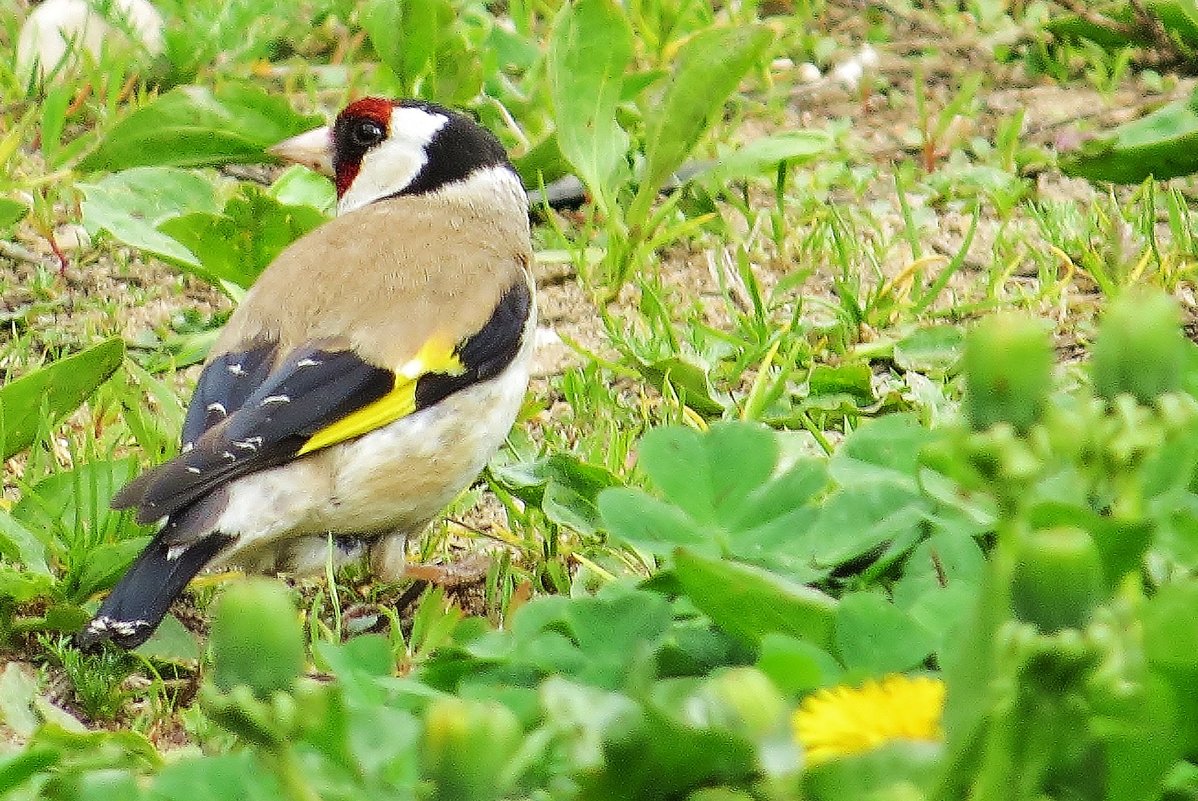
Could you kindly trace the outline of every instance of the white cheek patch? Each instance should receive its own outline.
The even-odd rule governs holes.
[[[427,147],[437,133],[450,120],[447,116],[412,107],[397,107],[392,111],[389,137],[367,152],[363,158],[358,173],[338,203],[338,214],[344,214],[367,205],[379,199],[397,194],[410,184],[428,162]]]

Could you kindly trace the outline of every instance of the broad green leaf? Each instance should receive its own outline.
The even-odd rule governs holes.
[[[747,423],[716,423],[704,434],[687,427],[673,426],[650,430],[639,444],[639,463],[667,499],[680,507],[701,525],[724,523],[735,519],[740,513],[749,495],[769,478],[777,459],[778,448],[775,436],[767,427]]]
[[[25,203],[18,201],[5,198],[0,198],[0,232],[5,231],[10,228],[26,216],[29,211],[29,207]]]
[[[1076,152],[1063,155],[1060,159],[1061,170],[1069,176],[1128,184],[1139,184],[1151,175],[1158,181],[1198,172],[1198,110],[1193,96],[1187,100],[1175,101],[1137,120],[1125,123],[1086,143]]]
[[[138,166],[196,167],[268,161],[263,149],[323,123],[319,117],[296,114],[283,93],[273,93],[248,84],[226,83],[214,89],[198,86],[177,87],[138,109],[113,127],[98,147],[79,163],[81,171],[116,171]]]
[[[713,417],[721,415],[731,402],[713,387],[707,370],[684,359],[677,357],[669,357],[651,362],[638,360],[632,365],[657,388],[664,392],[668,388],[685,405],[705,415]]]
[[[828,652],[806,641],[782,634],[770,634],[762,639],[756,666],[772,680],[782,692],[792,695],[835,684],[843,673],[843,669]]]
[[[405,7],[413,4],[396,0],[373,0],[363,4],[359,11],[359,21],[380,61],[390,69],[402,82],[406,74],[403,64],[405,50],[405,34],[411,35],[404,24],[412,21],[405,19]]]
[[[150,541],[150,536],[134,536],[114,542],[104,543],[88,550],[87,557],[76,583],[76,588],[69,596],[81,603],[94,594],[113,586],[137,556]]]
[[[793,582],[756,567],[735,562],[708,557],[680,548],[674,555],[676,577],[693,603],[724,630],[754,646],[769,634],[787,634],[825,650],[830,649],[837,606],[836,600],[813,588]]]
[[[0,563],[0,598],[10,599],[17,603],[24,603],[39,597],[44,597],[50,593],[55,584],[53,576],[47,573],[33,572],[18,569],[11,565]]]
[[[157,801],[230,801],[235,798],[241,801],[275,801],[286,796],[274,773],[261,764],[258,758],[249,750],[237,753],[173,761],[154,778],[150,797]]]
[[[22,738],[28,738],[37,727],[38,721],[34,707],[34,703],[38,693],[38,683],[35,677],[36,673],[27,666],[23,670],[20,662],[14,660],[8,662],[0,674],[0,721]]]
[[[937,437],[920,423],[913,414],[891,414],[867,422],[849,435],[830,461],[829,469],[833,478],[843,486],[878,481],[890,481],[913,490],[920,455],[924,447]]]
[[[310,206],[329,216],[333,213],[336,202],[336,192],[333,184],[328,178],[300,165],[294,165],[282,173],[269,188],[269,194],[283,206]]]
[[[846,756],[807,768],[804,772],[801,797],[810,801],[899,801],[903,799],[920,799],[930,797],[941,768],[943,748],[939,743],[900,740],[890,742],[872,750]]]
[[[124,359],[124,340],[113,338],[82,352],[47,365],[0,387],[0,458],[6,459],[31,444],[46,421],[42,419],[43,409],[49,416],[49,422],[53,423],[72,412],[91,395],[94,390],[114,373]]]
[[[954,371],[961,360],[964,352],[964,332],[959,326],[936,326],[919,330],[905,337],[894,345],[894,362],[902,369],[943,376]]]
[[[886,480],[854,485],[832,496],[821,508],[818,516],[796,540],[795,550],[807,554],[814,565],[831,568],[864,556],[890,541],[918,533],[926,514],[927,503],[916,491]]]
[[[544,458],[506,465],[494,465],[489,468],[491,478],[526,502],[539,505],[550,521],[586,534],[593,534],[602,524],[598,506],[598,496],[604,489],[620,485],[620,480],[604,467],[584,462],[567,453],[557,453]]]
[[[612,488],[602,492],[598,499],[598,507],[605,526],[614,537],[658,557],[667,556],[676,546],[685,545],[716,556],[719,552],[715,533],[700,526],[680,508],[654,498],[640,491],[623,488]]]
[[[201,654],[200,644],[196,635],[183,626],[175,616],[168,614],[147,641],[136,649],[136,655],[162,662],[170,662],[184,664],[197,662]]]
[[[1147,603],[1143,613],[1144,643],[1145,654],[1150,662],[1163,668],[1188,672],[1198,679],[1198,628],[1193,625],[1194,610],[1198,608],[1198,580],[1191,579],[1165,586]]]
[[[34,485],[12,509],[12,516],[31,529],[63,532],[65,537],[84,530],[102,527],[106,521],[120,517],[121,513],[110,508],[110,502],[118,490],[133,477],[137,469],[136,459],[130,457],[119,460],[86,462],[68,470],[53,474]]]
[[[261,272],[289,244],[325,221],[325,216],[312,206],[285,206],[259,188],[244,184],[219,214],[199,212],[168,219],[159,226],[160,230],[195,254],[202,268],[202,274],[218,283],[226,281],[243,288],[249,288]]]
[[[430,96],[439,94],[419,85],[422,78],[430,72],[438,72],[438,57],[461,41],[461,37],[454,28],[456,17],[454,6],[444,0],[423,0],[417,2],[394,0],[373,0],[361,14],[361,22],[382,62],[398,80],[401,94],[416,95],[419,88],[422,95]],[[439,95],[433,99],[448,99]]]
[[[84,226],[91,235],[103,229],[125,244],[180,265],[199,266],[199,261],[195,255],[178,241],[158,230],[160,223],[188,213],[215,213],[220,209],[212,182],[192,172],[168,167],[145,167],[132,169],[104,177],[96,183],[78,185],[84,195],[82,206]]]
[[[725,102],[748,71],[763,58],[775,35],[765,25],[740,25],[735,27],[717,27],[698,32],[681,46],[673,62],[674,70],[660,103],[647,115],[646,164],[637,194],[627,214],[630,224],[637,225],[646,220],[653,199],[698,143],[700,139],[717,117]]]
[[[722,157],[709,169],[701,173],[698,179],[707,186],[722,186],[733,180],[761,175],[772,174],[780,163],[803,162],[832,150],[833,142],[831,136],[824,131],[804,130],[786,131],[752,140],[737,150]]]
[[[0,509],[0,555],[31,572],[50,576],[50,572],[46,558],[46,546],[37,536],[5,510]]]
[[[628,136],[617,122],[616,112],[624,76],[633,56],[632,32],[621,5],[613,0],[581,0],[571,4],[564,4],[554,23],[549,45],[547,71],[557,133],[557,142],[562,154],[571,162],[603,211],[609,211],[614,195],[613,177],[628,148]]]
[[[621,685],[631,664],[639,657],[646,656],[665,633],[670,623],[669,603],[662,597],[652,593],[617,590],[591,598],[574,599],[564,610],[563,618],[573,636],[573,640],[585,657],[585,667],[576,677],[595,686],[614,688]]]
[[[835,630],[836,651],[847,668],[871,676],[906,670],[917,666],[933,651],[934,639],[929,632],[890,602],[876,594],[867,592],[854,592],[841,597],[836,613]]]

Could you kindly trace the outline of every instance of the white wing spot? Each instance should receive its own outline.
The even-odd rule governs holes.
[[[190,441],[182,443],[181,452],[182,453],[186,454],[194,449],[194,443]]]
[[[295,366],[298,368],[318,366],[323,363],[323,361],[311,358],[304,358],[298,361],[297,361]]]
[[[281,394],[279,395],[272,395],[265,398],[260,402],[259,406],[262,407],[273,404],[285,404],[290,402],[290,396]]]
[[[240,377],[248,373],[240,363],[226,365],[226,368],[232,375]]]
[[[218,402],[214,402],[206,405],[206,412],[219,412],[223,416],[227,416],[227,411],[225,406]]]
[[[109,631],[114,632],[117,636],[127,637],[132,635],[140,628],[148,626],[149,622],[143,619],[127,621],[117,620],[107,616],[94,618],[88,625],[87,629],[90,633],[102,635]]]
[[[232,445],[237,448],[243,450],[248,450],[255,453],[259,448],[258,444],[257,444],[250,439],[246,439],[248,440],[234,441],[233,440]],[[257,440],[261,438],[253,438]]]
[[[202,472],[199,468],[192,466],[186,466],[187,472],[198,475]]]
[[[236,457],[231,451],[225,451],[221,453],[221,457],[230,461],[236,461]]]
[[[189,546],[185,545],[173,545],[168,548],[166,558],[169,561],[175,561],[182,555],[185,553]]]

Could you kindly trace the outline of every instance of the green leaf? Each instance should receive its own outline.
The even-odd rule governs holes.
[[[849,755],[810,767],[803,772],[802,798],[812,801],[875,801],[926,798],[930,795],[939,772],[943,748],[937,743],[910,741],[894,741],[864,753]]]
[[[818,516],[796,540],[794,550],[808,555],[813,565],[830,568],[861,557],[892,540],[918,534],[926,513],[927,502],[915,491],[899,484],[885,481],[856,484],[832,496],[821,508]]]
[[[942,376],[952,373],[960,362],[964,352],[964,333],[960,327],[946,325],[921,329],[907,336],[894,345],[894,361],[901,369]]]
[[[5,198],[0,198],[0,232],[6,231],[26,216],[30,209],[25,203],[18,201]]]
[[[1158,181],[1198,172],[1198,114],[1192,98],[1173,102],[1140,119],[1123,124],[1086,143],[1077,151],[1060,157],[1060,168],[1066,175],[1127,184],[1139,184],[1151,175]]]
[[[676,547],[682,545],[695,548],[712,555],[717,555],[720,551],[715,540],[715,532],[705,529],[694,522],[682,509],[654,498],[637,490],[622,488],[611,488],[599,494],[598,507],[607,530],[616,538],[658,557],[666,556]]]
[[[709,169],[700,174],[698,180],[707,186],[721,187],[736,179],[761,175],[772,175],[780,163],[804,162],[832,150],[833,140],[827,132],[811,130],[791,130],[755,139],[735,151],[722,157]]]
[[[17,603],[24,603],[39,597],[43,597],[49,595],[55,584],[53,576],[46,573],[36,573],[20,570],[8,564],[0,563],[0,598],[10,599]]]
[[[169,662],[183,664],[195,664],[199,659],[202,651],[196,635],[183,626],[175,616],[168,614],[146,642],[137,648],[135,652],[139,656],[161,662]]]
[[[563,6],[554,24],[550,40],[547,64],[550,97],[553,105],[558,147],[574,167],[604,213],[609,211],[617,187],[613,185],[613,177],[628,148],[628,136],[617,122],[616,115],[624,74],[633,58],[632,32],[621,5],[613,0],[581,0]]]
[[[815,589],[791,581],[759,568],[735,562],[706,557],[684,548],[674,553],[676,577],[691,601],[725,631],[753,645],[759,644],[764,637],[773,633],[790,635],[825,650],[830,649],[837,603],[834,599]]]
[[[178,760],[171,763],[154,778],[151,797],[156,801],[229,801],[234,798],[245,801],[276,801],[287,796],[273,772],[267,768],[249,750],[240,753]]]
[[[77,581],[77,588],[69,596],[82,602],[95,593],[112,587],[125,572],[131,563],[150,541],[150,536],[139,536],[101,544],[88,550],[87,557]]]
[[[701,525],[724,523],[735,519],[740,513],[750,492],[768,480],[777,460],[778,446],[774,433],[764,426],[738,422],[714,424],[706,434],[687,427],[673,426],[651,430],[642,438],[639,448],[640,465],[669,501],[679,506]]]
[[[650,362],[636,360],[632,366],[658,389],[665,392],[667,387],[684,404],[706,416],[720,416],[731,403],[713,387],[707,370],[682,358],[676,357],[669,357]]]
[[[197,86],[180,86],[139,108],[112,128],[96,149],[80,161],[80,171],[104,170],[112,172],[138,166],[200,167],[237,163],[257,163],[269,160],[263,151],[267,147],[322,124],[322,118],[294,113],[284,93],[273,93],[248,84],[228,83],[213,89]]]
[[[770,634],[762,639],[757,667],[771,679],[783,693],[794,695],[838,683],[844,670],[829,653],[809,642],[780,634]]]
[[[123,514],[110,508],[110,502],[118,490],[133,477],[137,469],[135,458],[128,457],[120,460],[88,462],[44,478],[32,487],[12,510],[13,517],[32,530],[57,531],[67,535],[89,528],[100,527],[105,521]]]
[[[23,739],[28,738],[35,730],[39,721],[35,709],[35,701],[38,694],[38,682],[34,677],[37,673],[24,671],[20,662],[14,660],[7,663],[0,675],[0,721]]]
[[[333,213],[336,202],[336,194],[334,185],[328,178],[300,165],[294,165],[282,173],[269,188],[268,193],[284,206],[310,206],[329,216]]]
[[[654,198],[699,142],[745,74],[763,58],[775,35],[765,25],[740,25],[735,27],[717,27],[699,31],[682,45],[673,61],[673,72],[660,103],[656,104],[647,117],[646,143],[646,165],[637,194],[626,215],[633,226],[643,223]]]
[[[216,283],[226,281],[243,288],[249,288],[261,272],[289,244],[325,221],[325,215],[311,206],[285,206],[260,188],[246,184],[231,198],[219,214],[198,212],[168,219],[158,227],[197,256],[202,269],[201,275]]]
[[[1143,612],[1144,650],[1149,661],[1159,667],[1188,672],[1198,678],[1198,628],[1191,624],[1194,610],[1198,608],[1198,581],[1191,579],[1186,581],[1164,586],[1155,597],[1148,601]]]
[[[850,434],[831,459],[829,468],[833,478],[844,486],[881,481],[890,481],[913,490],[920,454],[925,446],[936,439],[936,435],[920,424],[913,414],[891,414],[867,422]]]
[[[540,505],[547,518],[555,524],[568,527],[585,534],[594,534],[602,525],[597,496],[605,489],[620,485],[620,481],[612,472],[601,466],[584,462],[571,454],[559,453],[539,459],[507,465],[494,465],[489,468],[492,479],[528,503]]]
[[[94,390],[114,373],[124,359],[124,342],[118,338],[113,338],[80,353],[59,360],[0,387],[0,458],[6,459],[32,444],[43,425],[55,422],[73,411],[91,395]],[[49,421],[42,419],[43,409],[49,416]]]
[[[31,572],[50,576],[50,571],[47,564],[45,543],[5,510],[0,509],[0,556],[21,566]]]
[[[187,213],[203,212],[216,213],[219,207],[213,185],[203,177],[181,169],[148,167],[133,169],[107,176],[95,183],[78,184],[85,198],[82,204],[84,226],[91,235],[104,229],[121,242],[179,265],[199,266],[199,261],[195,255],[180,243],[156,228],[163,222]]]
[[[848,669],[872,676],[901,671],[917,666],[933,651],[934,639],[930,633],[893,604],[876,594],[867,592],[856,592],[842,596],[837,609],[835,625],[835,642],[837,652]]]

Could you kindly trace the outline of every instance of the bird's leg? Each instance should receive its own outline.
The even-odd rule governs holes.
[[[370,544],[369,565],[371,573],[377,578],[383,581],[395,583],[404,579],[407,562],[406,557],[407,529],[380,536]]]

